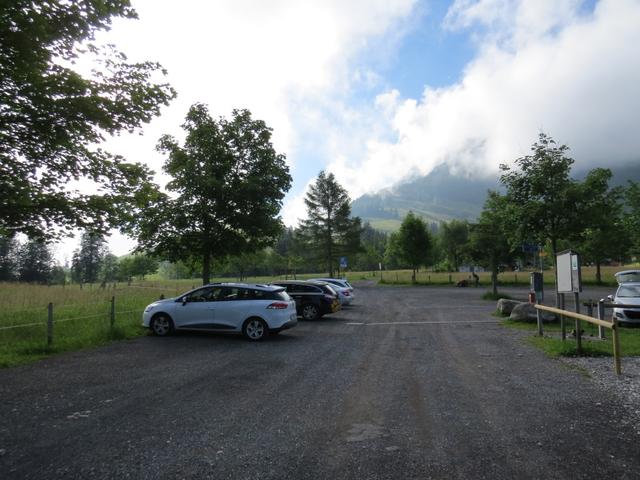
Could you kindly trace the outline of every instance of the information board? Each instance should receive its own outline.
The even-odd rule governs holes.
[[[557,293],[573,293],[582,291],[580,261],[579,254],[570,250],[558,253],[556,258],[557,272]]]

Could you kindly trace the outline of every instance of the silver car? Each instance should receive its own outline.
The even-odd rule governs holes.
[[[330,284],[334,290],[338,293],[338,297],[340,301],[343,305],[350,305],[355,298],[354,292],[354,288],[350,285],[348,281],[342,279],[326,278],[316,278],[311,281],[317,281],[326,282]]]
[[[250,340],[255,341],[261,340],[270,333],[274,334],[297,325],[297,319],[295,302],[291,299],[282,287],[256,284],[218,283],[204,286],[185,293],[175,298],[160,300],[147,306],[143,314],[143,326],[148,327],[156,336],[164,336],[170,334],[176,329],[241,333]]]
[[[614,308],[613,313],[618,322],[624,324],[636,324],[640,325],[640,282],[625,282],[619,284],[618,288],[615,295],[610,297],[613,301],[614,304],[620,304],[633,306],[637,305],[639,308]]]

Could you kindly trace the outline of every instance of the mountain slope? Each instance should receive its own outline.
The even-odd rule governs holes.
[[[419,215],[429,223],[436,223],[453,219],[475,220],[482,210],[488,190],[501,190],[497,174],[495,178],[465,177],[455,176],[450,173],[447,166],[440,166],[427,175],[413,179],[377,193],[364,195],[352,202],[352,214],[370,223],[375,228],[385,231],[394,231],[398,229],[403,218],[410,210]],[[610,186],[626,185],[628,180],[640,181],[640,162],[612,168],[614,175]],[[583,179],[588,170],[577,170],[573,176],[578,179]]]
[[[474,220],[479,214],[489,189],[499,189],[497,179],[459,177],[451,174],[445,165],[435,169],[428,175],[414,179],[378,193],[364,195],[352,202],[352,213],[371,223],[373,227],[386,231],[392,231],[397,229],[406,213],[410,210],[421,216],[429,223],[458,219]]]

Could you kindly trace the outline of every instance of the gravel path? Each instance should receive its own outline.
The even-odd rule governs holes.
[[[630,401],[618,397],[615,389],[603,388],[579,368],[568,368],[522,341],[525,332],[501,327],[492,313],[496,303],[480,301],[481,289],[360,287],[355,306],[315,322],[301,322],[299,326],[257,345],[233,336],[184,334],[168,338],[144,337],[91,350],[62,355],[23,367],[0,370],[0,476],[1,480],[74,478],[121,479],[320,479],[352,480],[431,479],[637,479],[640,471],[639,438],[627,413]],[[631,372],[626,358],[622,361],[625,374]]]
[[[619,401],[623,407],[622,411],[615,412],[621,416],[622,424],[629,424],[640,436],[640,357],[622,357],[622,374],[617,376],[614,370],[612,358],[604,357],[580,357],[578,358],[563,358],[561,362],[583,369],[603,391],[612,393]]]

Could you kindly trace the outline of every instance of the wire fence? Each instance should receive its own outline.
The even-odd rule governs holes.
[[[139,295],[129,290],[129,294],[113,295],[107,300],[56,303],[52,302],[40,307],[14,308],[0,310],[0,367],[20,363],[20,358],[36,355],[40,356],[49,352],[73,350],[93,345],[102,344],[114,339],[127,338],[140,335],[141,331],[142,316],[145,306],[162,295]],[[172,295],[173,288],[158,289]]]

